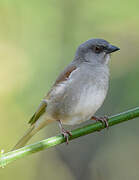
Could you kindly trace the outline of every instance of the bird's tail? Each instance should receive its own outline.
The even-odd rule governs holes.
[[[46,119],[45,116],[41,116],[35,123],[31,125],[31,126],[27,131],[23,137],[19,140],[12,150],[15,150],[20,148],[24,146],[32,137],[34,135],[41,129],[47,125],[52,122],[51,119]]]
[[[34,134],[36,134],[37,131],[34,125],[32,125],[27,131],[24,135],[17,143],[12,150],[18,149],[24,146],[31,138]]]

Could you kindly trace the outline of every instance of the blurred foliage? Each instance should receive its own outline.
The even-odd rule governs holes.
[[[28,120],[35,110],[43,96],[48,91],[59,72],[72,60],[77,46],[88,39],[94,37],[98,37],[103,38],[120,47],[121,51],[113,55],[110,65],[111,73],[110,89],[106,101],[98,114],[114,114],[139,105],[138,104],[139,97],[138,93],[139,89],[138,79],[139,73],[138,69],[139,65],[139,10],[138,12],[139,1],[135,0],[131,1],[110,0],[102,1],[91,1],[87,0],[67,1],[63,0],[59,1],[51,0],[33,1],[1,0],[0,3],[0,97],[0,112],[1,116],[0,137],[0,148],[8,152],[28,127]],[[21,180],[54,179],[60,180],[85,179],[89,180],[94,179],[99,180],[103,179],[112,180],[132,179],[139,180],[139,173],[138,169],[139,163],[138,153],[139,149],[138,140],[138,128],[139,124],[138,119],[133,122],[129,122],[112,128],[106,131],[87,136],[71,142],[69,146],[61,145],[55,148],[31,156],[11,164],[4,169],[0,169],[0,179],[8,180],[12,178]],[[58,133],[58,129],[57,124],[52,124],[40,132],[31,142],[33,142]],[[65,127],[69,129],[74,127]]]

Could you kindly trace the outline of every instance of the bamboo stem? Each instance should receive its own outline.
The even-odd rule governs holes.
[[[5,153],[2,151],[1,150],[0,159],[0,167],[4,167],[5,166],[11,162],[18,159],[39,151],[41,151],[47,148],[49,148],[65,142],[65,138],[61,135],[58,135],[38,142],[34,144],[29,145],[11,152]],[[109,117],[108,124],[109,122],[109,126],[112,126],[123,122],[129,120],[139,117],[139,107],[127,111],[113,116]],[[100,122],[95,123],[91,124],[85,126],[81,128],[76,129],[71,132],[72,136],[73,137],[69,137],[69,141],[79,137],[82,136],[98,131],[105,128],[105,125]]]

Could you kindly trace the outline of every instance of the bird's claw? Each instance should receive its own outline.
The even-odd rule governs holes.
[[[66,144],[69,144],[69,135],[71,137],[72,136],[71,132],[66,130],[63,128],[62,129],[62,134],[66,140]]]
[[[97,122],[103,122],[101,123],[105,124],[106,128],[108,129],[109,126],[108,121],[108,117],[107,116],[101,117],[97,117],[93,116],[91,119],[96,121]]]

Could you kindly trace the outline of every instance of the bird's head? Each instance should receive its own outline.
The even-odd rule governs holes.
[[[105,40],[101,39],[90,39],[79,46],[76,52],[76,56],[74,56],[78,58],[76,59],[81,59],[81,60],[94,63],[98,63],[107,64],[110,58],[110,54],[118,50],[119,50],[119,48],[115,46],[110,44],[110,43]]]

